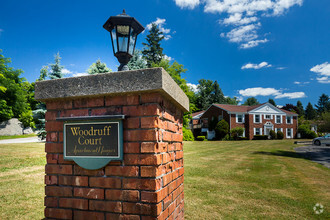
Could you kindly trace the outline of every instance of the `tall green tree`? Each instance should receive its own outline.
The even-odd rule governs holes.
[[[213,86],[212,84],[213,88],[213,93],[211,95],[212,103],[216,103],[221,104],[219,103],[224,103],[225,99],[224,95],[217,81],[214,81]]]
[[[242,104],[245,105],[251,106],[260,104],[258,100],[254,97],[250,97]]]
[[[269,103],[276,107],[276,103],[275,103],[274,99],[269,98],[268,103]]]
[[[32,118],[32,116],[30,112],[31,108],[28,99],[30,85],[25,78],[19,76],[24,72],[19,69],[15,69],[9,66],[10,62],[11,64],[10,58],[7,58],[2,55],[2,50],[0,50],[0,121],[8,120],[13,117],[21,119],[24,115],[24,119],[28,119],[25,121],[29,121],[29,117]],[[24,124],[28,126],[30,125]]]
[[[162,48],[160,43],[164,38],[163,32],[160,31],[158,27],[155,23],[153,23],[146,38],[147,43],[143,43],[144,47],[145,46],[143,50],[142,51],[143,57],[147,62],[147,67],[151,67],[153,63],[158,64],[159,64],[164,56],[163,52],[163,48]]]
[[[298,100],[297,103],[297,108],[298,112],[297,112],[299,116],[300,118],[300,116],[304,116],[305,115],[305,111],[303,106],[301,102],[301,101]]]
[[[107,73],[112,72],[112,70],[107,67],[106,64],[107,63],[102,63],[100,59],[99,58],[96,62],[91,65],[87,71],[88,73],[89,74],[94,75],[92,74]]]
[[[51,70],[49,74],[50,79],[58,79],[63,77],[62,70],[64,67],[61,65],[60,64],[61,58],[59,52],[53,57],[55,58],[54,61],[55,63],[54,64],[50,64],[50,68]]]
[[[208,108],[211,104],[213,104],[212,99],[213,85],[213,81],[211,80],[201,79],[197,82],[199,83],[197,87],[199,91],[197,95],[197,99],[196,104],[198,109],[204,110]]]
[[[225,97],[224,103],[223,104],[238,105],[239,101],[237,98],[237,97],[232,98],[230,97]]]
[[[312,120],[316,118],[317,113],[315,109],[314,110],[312,103],[311,105],[310,101],[306,107],[305,113],[307,121],[308,120]]]
[[[140,51],[136,49],[134,52],[133,56],[128,63],[129,64],[127,64],[130,70],[143,69],[147,68],[147,63],[142,56],[142,55],[141,51]]]
[[[322,132],[330,132],[330,111],[322,113],[320,119],[322,120],[319,120],[318,125],[318,130]]]
[[[329,96],[323,93],[319,98],[317,105],[315,105],[317,112],[317,113],[322,114],[323,112],[330,111],[330,103]]]

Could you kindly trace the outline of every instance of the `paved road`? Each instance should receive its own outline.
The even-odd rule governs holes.
[[[321,164],[329,168],[330,168],[330,147],[328,146],[304,146],[302,147],[298,147],[294,149],[296,152],[304,157],[313,161]]]
[[[17,143],[24,143],[37,142],[41,142],[38,137],[31,137],[29,138],[24,138],[10,139],[0,140],[0,144],[4,144]]]

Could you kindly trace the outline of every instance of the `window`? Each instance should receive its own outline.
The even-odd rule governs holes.
[[[283,132],[283,129],[281,128],[277,128],[275,129],[276,133],[279,131]]]
[[[265,119],[271,119],[271,115],[265,115]]]
[[[261,122],[260,117],[260,115],[254,115],[254,123],[260,123]]]
[[[292,129],[288,128],[286,129],[287,131],[287,138],[291,138],[292,136]]]
[[[218,121],[221,121],[223,118],[223,116],[221,115],[218,116]]]
[[[255,135],[261,135],[261,128],[255,128]]]
[[[276,115],[276,122],[277,124],[281,124],[281,117],[283,116],[279,115]]]
[[[288,124],[292,124],[292,116],[287,116],[286,119],[287,119],[286,123]]]
[[[236,122],[239,123],[244,123],[244,115],[242,114],[236,114]]]

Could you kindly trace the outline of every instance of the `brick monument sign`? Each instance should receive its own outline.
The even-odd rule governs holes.
[[[184,175],[183,160],[182,127],[183,113],[189,109],[189,99],[163,68],[148,69],[110,73],[43,81],[36,83],[36,99],[45,102],[47,107],[46,120],[46,128],[47,134],[45,147],[47,162],[45,169],[45,219],[135,219],[184,219],[184,200],[183,185]]]

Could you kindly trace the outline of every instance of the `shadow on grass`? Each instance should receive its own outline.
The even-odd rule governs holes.
[[[256,151],[252,153],[255,154],[266,155],[277,156],[287,157],[296,158],[300,158],[310,160],[321,164],[329,168],[330,168],[330,149],[324,148],[317,148],[313,150],[301,150],[297,152],[279,150],[271,152],[263,151]]]
[[[278,151],[269,152],[265,151],[256,151],[252,153],[255,154],[266,155],[277,156],[287,157],[296,158],[305,158],[302,155],[291,151],[276,150]]]

